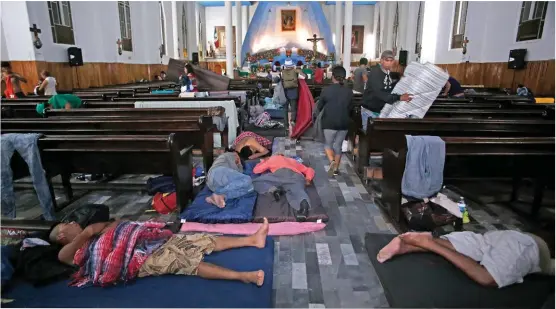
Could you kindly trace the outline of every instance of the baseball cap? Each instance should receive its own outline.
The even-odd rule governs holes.
[[[285,64],[284,63],[285,67],[290,67],[294,66],[293,60],[291,59],[286,59]]]
[[[387,51],[382,52],[381,57],[381,59],[385,59],[390,58],[394,59],[395,57],[394,53],[390,50],[385,50]]]

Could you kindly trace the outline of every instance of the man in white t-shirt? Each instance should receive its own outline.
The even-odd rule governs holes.
[[[439,238],[433,238],[431,233],[420,233],[414,232],[402,234],[395,238],[378,253],[377,260],[383,263],[395,256],[415,252],[432,252],[442,256],[462,271],[473,280],[481,285],[501,288],[516,283],[521,283],[526,275],[533,273],[540,273],[554,276],[554,260],[551,256],[548,244],[537,235],[515,231],[506,230],[504,231],[490,231],[484,234],[480,234],[466,231],[449,233]]]

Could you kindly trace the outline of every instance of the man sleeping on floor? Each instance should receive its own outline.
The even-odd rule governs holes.
[[[555,261],[551,256],[547,242],[533,234],[507,230],[508,231],[491,231],[484,234],[479,234],[471,232],[454,232],[434,239],[431,233],[421,233],[413,232],[402,234],[395,238],[378,253],[377,259],[380,263],[384,263],[396,255],[400,255],[415,252],[432,252],[442,256],[462,271],[473,280],[481,285],[501,288],[516,283],[521,283],[526,275],[533,273],[540,273],[548,275],[554,275]]]
[[[70,285],[79,286],[90,284],[104,286],[130,280],[138,277],[155,276],[168,274],[181,275],[194,275],[209,279],[237,280],[262,286],[264,281],[264,272],[260,270],[248,272],[239,272],[217,266],[203,261],[203,256],[215,251],[222,251],[235,248],[246,247],[264,248],[269,227],[266,217],[263,224],[255,234],[245,237],[218,237],[206,234],[194,234],[190,235],[174,234],[169,230],[164,228],[165,224],[156,222],[136,222],[126,221],[104,222],[92,224],[83,229],[76,222],[59,224],[51,231],[50,240],[64,245],[58,256],[59,260],[66,264],[79,266],[79,270]]]

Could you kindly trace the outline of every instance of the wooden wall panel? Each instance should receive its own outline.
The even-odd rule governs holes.
[[[226,62],[224,61],[212,61],[208,62],[202,62],[198,65],[203,68],[214,72],[218,74],[222,74],[222,69],[226,70]]]
[[[57,89],[67,91],[78,88],[100,87],[121,84],[131,83],[142,79],[151,80],[162,71],[167,71],[167,66],[160,64],[136,64],[114,63],[86,63],[82,66],[76,67],[70,67],[68,63],[33,61],[12,61],[11,64],[13,71],[18,73],[28,79],[28,83],[22,85],[24,91],[31,93],[38,82],[39,75],[42,70],[47,70],[57,81]]]

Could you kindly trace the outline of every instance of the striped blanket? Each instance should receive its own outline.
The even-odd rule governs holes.
[[[396,94],[402,94],[407,93],[413,95],[412,102],[397,102],[393,104],[386,104],[380,114],[379,118],[423,118],[426,113],[436,98],[447,81],[449,76],[447,72],[436,66],[430,63],[422,64],[413,61],[405,70],[402,79],[397,83],[392,92]]]
[[[104,286],[117,283],[119,281],[127,281],[133,279],[137,276],[139,269],[151,253],[163,244],[173,235],[171,231],[163,228],[166,224],[155,222],[145,222],[141,223],[125,221],[118,224],[116,228],[110,230],[99,236],[92,238],[75,253],[74,260],[74,264],[80,267],[79,271],[75,274],[71,286],[99,285]]]

